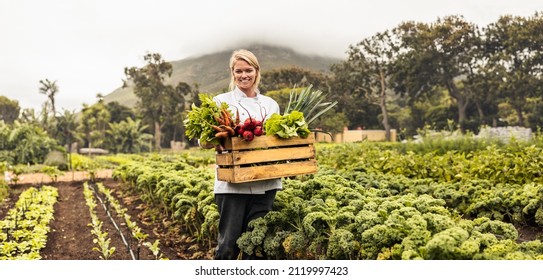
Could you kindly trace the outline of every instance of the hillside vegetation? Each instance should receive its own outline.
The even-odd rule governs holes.
[[[200,91],[212,93],[220,92],[227,88],[229,83],[229,76],[228,63],[233,49],[169,62],[173,65],[173,71],[172,75],[166,82],[173,85],[184,82],[190,85],[198,84]],[[340,59],[336,58],[317,56],[312,56],[299,53],[289,48],[265,45],[254,45],[246,48],[255,53],[259,60],[263,71],[289,67],[297,67],[317,72],[328,73],[331,65],[340,61]],[[131,87],[124,88],[119,88],[104,97],[104,101],[107,103],[115,101],[130,107],[134,106],[137,100]]]

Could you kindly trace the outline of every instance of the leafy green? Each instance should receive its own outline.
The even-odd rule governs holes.
[[[188,113],[187,118],[183,121],[186,129],[185,134],[190,139],[198,138],[201,144],[211,143],[218,146],[219,142],[215,137],[215,132],[211,125],[217,125],[219,124],[215,117],[220,117],[220,113],[221,109],[228,109],[228,105],[224,102],[221,103],[220,108],[217,104],[212,98],[212,97],[206,94],[199,94],[199,98],[201,102],[200,108],[193,103],[191,109]]]
[[[265,130],[267,135],[277,135],[282,138],[287,138],[299,136],[305,138],[309,135],[310,131],[307,122],[305,121],[303,113],[296,111],[292,111],[291,113],[282,115],[275,113],[271,115],[269,119],[265,123]]]

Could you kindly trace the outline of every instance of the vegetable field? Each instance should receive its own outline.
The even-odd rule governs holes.
[[[466,147],[458,144],[456,149],[415,148],[405,144],[363,143],[346,144],[316,144],[319,167],[317,174],[283,178],[283,191],[278,193],[273,212],[251,223],[252,228],[238,240],[238,245],[248,253],[262,253],[273,259],[485,259],[543,259],[542,233],[543,219],[543,152],[540,144],[520,143]],[[197,150],[175,155],[148,155],[118,164],[109,178],[100,178],[95,183],[86,181],[57,183],[58,196],[45,247],[37,251],[31,251],[33,258],[54,259],[133,259],[133,255],[143,259],[211,259],[215,243],[218,213],[213,200],[214,152]],[[13,223],[6,210],[15,208],[15,201],[28,186],[10,187],[10,202],[2,204],[2,253],[16,238],[11,231],[8,239],[5,223]],[[107,210],[124,232],[124,239],[131,245],[127,247],[108,218]],[[71,242],[62,243],[58,239],[66,239],[70,226],[80,230]],[[77,244],[77,250],[85,253],[70,255],[62,250],[70,244]],[[100,206],[105,200],[108,207]],[[20,258],[30,258],[27,253]]]
[[[177,230],[174,222],[170,222],[161,215],[147,208],[137,196],[124,191],[117,181],[111,180],[111,169],[98,172],[96,183],[91,185],[87,172],[77,172],[74,179],[71,174],[67,174],[54,183],[49,182],[43,187],[30,183],[43,181],[43,174],[25,174],[18,185],[10,187],[10,195],[0,206],[0,225],[2,226],[0,259],[34,259],[57,260],[98,260],[102,259],[121,260],[187,259],[194,258],[204,259],[209,258],[202,247],[190,238]],[[45,190],[51,189],[58,194],[55,198],[54,211],[50,215],[53,219],[49,220],[48,228],[42,227],[38,230],[27,229],[31,240],[19,238],[20,232],[26,229],[27,223],[18,218],[19,227],[15,227],[10,212],[18,213],[19,217],[24,216],[18,206],[24,193],[34,189]],[[27,244],[35,244],[33,240],[42,241],[43,245],[37,250],[26,250]],[[104,208],[104,204],[108,206],[109,216]],[[94,205],[92,212],[88,204]]]

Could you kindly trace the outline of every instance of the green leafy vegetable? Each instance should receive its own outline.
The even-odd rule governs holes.
[[[189,139],[199,138],[201,144],[211,143],[217,145],[219,144],[219,140],[215,136],[216,131],[212,127],[212,125],[220,125],[216,118],[220,118],[220,113],[222,109],[228,110],[228,105],[224,102],[221,103],[220,108],[217,104],[212,98],[212,97],[206,94],[199,94],[199,98],[201,102],[200,108],[193,103],[191,109],[188,113],[187,118],[183,121],[186,129],[185,133]]]
[[[277,135],[282,138],[287,138],[299,136],[305,138],[309,135],[310,131],[307,122],[305,121],[303,113],[296,111],[292,111],[291,113],[282,115],[275,113],[271,115],[269,119],[265,123],[265,130],[267,135]]]

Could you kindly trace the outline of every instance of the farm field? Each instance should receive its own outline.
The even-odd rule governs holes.
[[[89,207],[86,205],[83,190],[84,183],[89,179],[87,172],[68,172],[58,178],[56,182],[51,182],[45,174],[38,173],[22,175],[16,186],[12,186],[10,196],[0,207],[0,220],[4,218],[9,209],[13,208],[20,194],[31,187],[42,184],[52,186],[58,190],[58,200],[54,206],[54,218],[50,223],[51,228],[47,240],[47,246],[40,251],[41,259],[48,260],[93,260],[104,259],[103,255],[95,249],[100,247],[92,241],[97,238],[91,234]],[[154,221],[146,211],[145,204],[135,195],[123,194],[118,183],[110,177],[113,170],[99,170],[96,175],[96,180],[113,191],[127,210],[127,214],[131,216],[141,229],[142,233],[147,234],[150,240],[160,240],[159,249],[161,258],[173,260],[178,259],[208,259],[211,255],[200,248],[197,242],[191,241],[189,237],[181,232],[171,230],[173,222],[164,217]],[[97,216],[102,223],[102,230],[107,233],[110,240],[110,249],[114,246],[115,250],[108,259],[117,260],[130,260],[134,259],[147,260],[157,259],[148,248],[142,245],[139,254],[135,243],[131,244],[133,254],[131,254],[120,235],[103,208],[104,207],[96,207]],[[125,222],[116,217],[117,226],[122,230],[126,240],[131,239]]]
[[[455,149],[439,149],[432,147],[363,143],[347,144],[320,144],[316,146],[319,171],[315,174],[284,178],[282,191],[278,193],[273,210],[265,217],[254,221],[237,242],[246,254],[265,254],[271,259],[313,260],[330,259],[372,260],[429,259],[462,260],[543,259],[543,159],[540,145],[513,144],[504,146],[486,145],[451,144]],[[43,175],[23,176],[16,186],[10,187],[10,196],[0,207],[0,218],[10,223],[21,220],[25,215],[9,220],[9,209],[15,209],[22,193],[32,187],[50,186],[58,191],[52,220],[50,220],[46,246],[40,249],[38,258],[51,260],[74,259],[193,259],[204,260],[212,258],[217,232],[218,213],[213,200],[214,155],[212,151],[195,150],[180,154],[144,155],[120,162],[116,168],[97,172],[94,181],[88,179],[86,173],[68,174],[54,182],[43,181]],[[3,249],[12,247],[17,235],[9,226],[4,228]],[[39,184],[25,181],[32,177],[39,178]],[[122,229],[124,237],[119,236],[115,225]],[[30,202],[24,202],[24,212]],[[18,258],[30,258],[27,253]],[[102,205],[107,205],[109,216]]]

